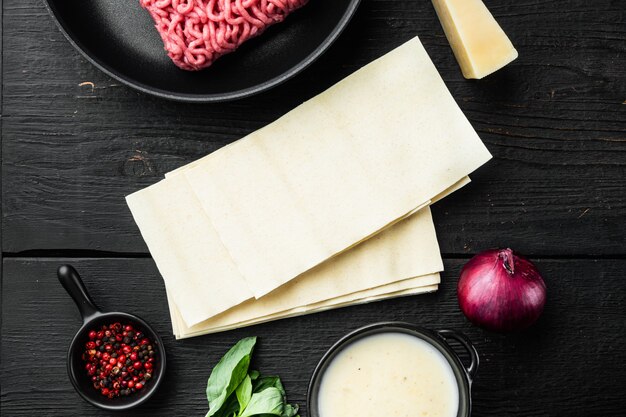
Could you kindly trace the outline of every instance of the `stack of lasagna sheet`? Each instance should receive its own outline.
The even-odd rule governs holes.
[[[443,267],[429,206],[469,182],[468,175],[490,159],[490,155],[448,91],[418,38],[414,38],[263,128],[203,158],[166,175],[162,181],[128,196],[126,200],[165,282],[175,336],[180,339],[333,308],[436,290]]]

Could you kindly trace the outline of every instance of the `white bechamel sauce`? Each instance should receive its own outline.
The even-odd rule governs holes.
[[[459,396],[458,386],[451,366],[441,352],[430,344],[417,337],[398,332],[389,332],[366,337],[347,346],[332,360],[322,376],[318,398],[318,408],[320,417],[456,417],[458,412]]]

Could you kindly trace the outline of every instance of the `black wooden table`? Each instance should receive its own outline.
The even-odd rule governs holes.
[[[255,364],[265,372],[282,375],[291,400],[304,405],[308,378],[321,355],[339,336],[362,325],[381,320],[406,320],[432,328],[452,328],[465,332],[477,345],[482,363],[474,388],[475,416],[626,416],[626,79],[626,3],[622,0],[490,0],[486,2],[519,49],[520,58],[507,68],[479,82],[463,79],[429,1],[364,0],[355,20],[331,51],[300,76],[271,92],[249,99],[221,105],[191,105],[164,101],[134,92],[91,67],[62,37],[39,0],[3,0],[2,35],[2,225],[1,416],[107,416],[82,401],[72,389],[65,371],[65,350],[80,321],[77,310],[58,283],[54,272],[60,263],[74,263],[102,308],[131,311],[147,319],[164,336],[170,367],[164,385],[152,402],[127,416],[203,416],[207,408],[204,392],[209,370],[230,345],[248,334],[261,336]],[[157,181],[168,171],[211,152],[264,125],[415,34],[420,36],[453,94],[495,158],[472,176],[474,183],[432,207],[446,267],[439,293],[332,311],[184,341],[172,337],[162,281],[122,197]],[[488,333],[469,324],[457,307],[455,286],[460,266],[478,250],[507,245],[533,258],[544,274],[549,292],[546,311],[536,326],[520,334],[504,335]]]

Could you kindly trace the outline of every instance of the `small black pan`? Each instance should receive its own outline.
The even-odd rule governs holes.
[[[119,81],[142,92],[173,100],[198,103],[220,102],[247,97],[270,89],[284,82],[304,70],[326,51],[345,29],[358,7],[360,0],[313,1],[291,15],[282,23],[273,26],[260,36],[246,42],[235,52],[219,59],[209,68],[199,72],[182,71],[172,63],[164,49],[162,41],[148,12],[142,9],[139,0],[43,0],[51,14],[70,43],[98,68]]]
[[[63,265],[58,268],[58,279],[75,302],[83,319],[83,324],[74,337],[68,350],[67,365],[69,377],[77,392],[84,400],[97,407],[108,410],[117,411],[127,410],[143,403],[149,399],[154,393],[163,379],[166,366],[166,357],[163,343],[158,334],[143,320],[136,316],[121,312],[102,312],[93,302],[76,270],[71,265]],[[88,331],[116,322],[128,323],[142,332],[154,343],[157,357],[152,379],[146,384],[145,388],[128,396],[110,399],[104,396],[94,388],[90,377],[85,370],[85,362],[82,357],[85,347],[85,343],[89,340]]]
[[[471,417],[471,390],[472,382],[476,375],[479,363],[479,357],[477,351],[468,339],[461,333],[451,330],[443,330],[433,331],[425,329],[410,323],[400,322],[381,322],[362,327],[346,335],[337,342],[327,351],[318,364],[313,373],[307,393],[307,402],[309,417],[320,417],[318,398],[322,378],[326,370],[332,361],[344,348],[357,341],[372,335],[387,333],[403,333],[420,339],[428,343],[441,352],[452,368],[459,390],[459,405],[457,417]],[[461,361],[458,355],[447,341],[453,340],[459,343],[467,352],[470,358],[470,365],[466,367]]]

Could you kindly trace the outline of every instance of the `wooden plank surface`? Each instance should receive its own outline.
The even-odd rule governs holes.
[[[545,313],[535,327],[519,335],[502,335],[485,332],[469,324],[457,307],[455,285],[462,260],[447,261],[441,290],[437,293],[348,308],[182,341],[174,341],[170,329],[162,282],[150,259],[6,259],[4,265],[2,311],[1,381],[2,415],[7,417],[56,416],[108,416],[83,402],[75,393],[66,375],[65,354],[69,341],[81,323],[77,310],[56,279],[55,269],[67,261],[78,269],[97,303],[105,310],[126,310],[145,318],[164,337],[169,366],[165,383],[155,399],[132,415],[157,416],[203,416],[207,408],[204,391],[210,368],[233,343],[247,335],[258,335],[261,341],[254,360],[255,366],[267,373],[277,373],[283,378],[291,400],[304,406],[307,384],[316,363],[333,342],[349,331],[372,322],[387,320],[402,320],[416,323],[432,329],[451,328],[465,332],[476,345],[482,362],[474,387],[474,416],[516,416],[622,416],[625,408],[626,364],[622,359],[626,354],[626,289],[623,284],[626,261],[586,260],[542,260],[537,263],[545,277],[549,292]]]
[[[353,23],[330,52],[299,77],[269,93],[238,102],[215,105],[193,105],[168,102],[137,93],[100,73],[74,51],[52,22],[39,0],[4,0],[4,42],[3,163],[2,167],[4,250],[10,253],[40,249],[71,249],[142,253],[147,252],[122,197],[157,180],[166,172],[217,149],[276,119],[285,112],[414,35],[419,35],[458,102],[496,158],[473,176],[474,184],[436,206],[434,212],[443,252],[450,254],[470,253],[487,247],[509,245],[527,254],[620,256],[626,253],[626,105],[626,11],[621,0],[583,1],[492,0],[486,1],[519,50],[520,58],[510,66],[483,81],[464,81],[429,1],[364,0]],[[93,88],[81,82],[94,82]]]
[[[128,310],[148,319],[165,338],[170,366],[166,382],[155,399],[132,415],[158,416],[205,415],[204,387],[211,367],[237,339],[251,334],[262,337],[255,361],[261,370],[282,375],[291,400],[304,405],[308,377],[324,351],[341,335],[362,325],[381,320],[408,320],[433,329],[447,327],[465,332],[476,344],[483,360],[474,388],[474,416],[624,416],[626,377],[626,297],[626,51],[626,11],[623,0],[581,1],[485,0],[518,49],[521,57],[509,67],[482,81],[464,81],[429,1],[364,0],[350,28],[321,60],[292,81],[268,93],[241,101],[217,105],[193,105],[169,102],[139,94],[99,72],[70,47],[47,14],[40,0],[3,0],[2,5],[2,235],[3,261],[0,294],[0,415],[9,417],[109,415],[86,404],[75,394],[65,374],[65,350],[80,321],[76,309],[55,278],[56,266],[69,261],[79,269],[97,302],[106,310]],[[457,101],[496,158],[473,176],[473,184],[435,206],[433,210],[447,269],[440,293],[332,311],[179,342],[172,339],[161,280],[124,203],[123,196],[158,180],[166,172],[213,151],[261,127],[414,35],[419,35]],[[463,255],[488,247],[505,245],[539,257],[538,265],[545,275],[550,295],[544,316],[535,327],[517,336],[487,333],[469,324],[457,308],[455,285]],[[25,258],[31,253],[86,255],[95,251],[127,253],[127,258]]]

